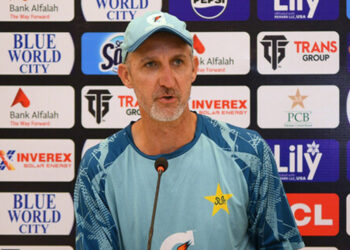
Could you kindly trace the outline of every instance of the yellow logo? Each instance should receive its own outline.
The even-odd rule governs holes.
[[[227,205],[227,201],[234,195],[232,194],[223,194],[220,187],[219,182],[217,188],[216,193],[217,194],[213,196],[209,196],[203,197],[208,200],[214,204],[212,215],[213,216],[221,209],[225,210],[229,215],[229,211]]]
[[[293,101],[292,108],[293,108],[298,105],[303,108],[304,108],[304,102],[303,104],[304,98],[305,100],[308,96],[301,95],[299,90],[298,88],[295,96],[289,96],[289,98]]]

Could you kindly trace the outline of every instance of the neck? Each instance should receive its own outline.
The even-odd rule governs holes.
[[[189,143],[194,138],[196,127],[197,115],[189,110],[187,109],[177,120],[169,122],[163,122],[157,121],[147,116],[142,116],[142,119],[133,124],[131,129],[134,142],[137,147],[144,153],[150,155],[167,154],[173,152],[179,148]]]

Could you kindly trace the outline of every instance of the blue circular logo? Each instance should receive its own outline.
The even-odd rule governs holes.
[[[225,11],[227,4],[227,0],[191,0],[191,4],[193,9],[197,15],[205,19],[214,19],[218,17]]]

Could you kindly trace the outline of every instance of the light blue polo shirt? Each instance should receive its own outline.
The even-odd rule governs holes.
[[[223,250],[234,249],[298,249],[304,246],[287,201],[277,170],[274,159],[269,147],[257,132],[240,128],[197,114],[197,125],[194,140],[170,154],[153,156],[145,155],[134,144],[131,133],[131,124],[87,151],[82,160],[77,178],[74,199],[77,225],[76,242],[76,249],[111,249],[142,250],[147,249],[148,236],[158,175],[154,167],[154,161],[162,155],[170,162],[167,171],[162,175],[153,235],[152,249],[168,250],[173,249]]]

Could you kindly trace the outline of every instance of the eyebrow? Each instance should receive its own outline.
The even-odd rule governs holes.
[[[142,63],[147,61],[151,61],[154,60],[155,57],[153,56],[147,56],[142,58],[141,58],[140,62]]]
[[[146,61],[150,61],[155,60],[157,56],[145,56],[147,57],[143,57],[140,61],[142,63]],[[173,56],[171,57],[174,58],[186,58],[187,55],[184,53],[180,53],[176,54]]]

